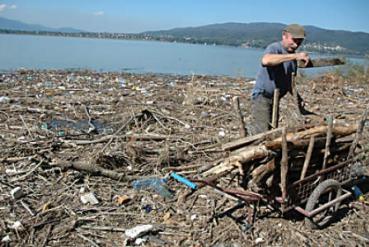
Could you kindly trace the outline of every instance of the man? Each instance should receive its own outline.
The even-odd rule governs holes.
[[[251,108],[252,122],[250,132],[250,134],[255,134],[266,131],[270,128],[272,119],[273,99],[274,90],[278,88],[280,92],[280,99],[288,92],[292,93],[292,80],[293,74],[296,74],[297,68],[297,61],[302,60],[306,65],[310,59],[307,53],[303,52],[295,52],[305,38],[305,32],[303,27],[297,24],[292,24],[284,27],[282,34],[282,40],[271,44],[267,47],[261,60],[261,67],[256,77],[256,82],[252,92],[252,101]]]

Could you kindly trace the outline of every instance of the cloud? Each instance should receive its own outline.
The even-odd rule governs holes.
[[[0,4],[0,12],[4,11],[7,6],[6,4]]]
[[[97,16],[101,16],[104,15],[104,11],[96,11],[98,12],[94,12],[93,15]]]
[[[18,7],[14,4],[10,5],[4,4],[0,4],[0,12],[5,11],[7,9],[15,9]]]

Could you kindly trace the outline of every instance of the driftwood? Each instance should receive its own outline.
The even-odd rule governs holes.
[[[307,175],[306,174],[310,161],[314,146],[315,137],[313,136],[311,136],[310,139],[306,155],[305,160],[303,166],[303,168],[301,173],[300,180],[305,179],[303,178]]]
[[[287,183],[288,163],[288,151],[287,140],[286,135],[287,135],[285,127],[282,132],[282,150],[281,169],[280,173],[281,177],[281,181],[280,185],[282,194],[282,210],[284,209],[284,205],[286,201],[287,195]]]
[[[256,185],[260,184],[260,183],[270,172],[274,171],[275,167],[275,159],[270,160],[270,161],[263,165],[261,165],[254,169],[251,174],[253,179],[252,178],[252,183]]]
[[[242,137],[246,137],[247,135],[247,131],[245,127],[245,122],[244,124],[243,116],[241,111],[239,97],[237,96],[233,98],[233,106],[235,111],[238,116],[239,123],[240,135]]]
[[[272,121],[272,128],[275,129],[278,127],[279,113],[279,102],[280,92],[278,88],[277,87],[274,91],[273,102]]]
[[[298,61],[298,67],[301,68],[308,68],[319,67],[332,66],[345,64],[345,62],[343,59],[339,58],[322,58],[318,59],[311,59],[307,65],[302,61]]]
[[[220,164],[205,172],[204,175],[207,176],[211,174],[217,174],[228,170],[232,170],[236,167],[239,167],[243,164],[247,162],[267,157],[270,153],[272,149],[273,150],[281,149],[282,143],[282,136],[271,141],[266,142],[257,146],[249,146],[243,151],[227,158]],[[318,126],[306,130],[295,133],[287,133],[286,138],[287,142],[297,146],[302,144],[306,146],[306,142],[300,142],[304,139],[308,139],[312,136],[319,137],[326,134],[329,126]],[[355,133],[359,125],[353,124],[355,125],[343,126],[336,126],[332,128],[332,134],[338,137],[342,136],[346,136]]]
[[[234,150],[251,143],[259,140],[268,139],[274,136],[274,139],[277,134],[279,135],[283,128],[279,128],[277,129],[276,129],[261,133],[243,138],[238,139],[236,140],[222,145],[222,149],[225,151],[230,151]]]
[[[135,178],[133,177],[125,175],[127,174],[120,173],[114,172],[116,171],[106,169],[96,164],[90,164],[86,162],[81,162],[63,161],[55,158],[51,164],[53,166],[61,167],[59,168],[64,169],[72,169],[87,173],[91,175],[108,177],[115,180],[124,181],[131,180]]]
[[[366,109],[359,123],[359,127],[357,129],[356,135],[354,141],[353,141],[348,154],[348,159],[352,157],[354,153],[356,147],[364,129],[365,123],[367,121],[368,113],[368,109]]]

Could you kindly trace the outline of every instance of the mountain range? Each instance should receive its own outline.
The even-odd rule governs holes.
[[[41,25],[33,24],[28,24],[20,21],[8,19],[0,17],[0,29],[11,30],[32,31],[36,31],[57,32],[67,32],[72,33],[82,32],[84,31],[80,30],[74,28],[68,27],[56,28],[52,28]]]
[[[104,33],[105,37],[110,38],[116,38],[120,36],[124,38],[130,38],[182,42],[208,44],[225,45],[249,47],[264,48],[270,43],[281,39],[281,32],[286,25],[281,23],[271,23],[260,22],[256,23],[228,23],[214,24],[196,27],[176,28],[168,30],[151,31],[134,34],[127,34],[121,35]],[[361,32],[355,32],[340,30],[330,30],[312,26],[305,26],[307,37],[305,42],[303,48],[309,51],[313,51],[337,53],[352,54],[364,56],[369,56],[369,33]],[[40,25],[29,24],[0,17],[0,29],[5,30],[35,32],[39,31],[69,33],[87,33],[92,37],[97,34],[69,27],[59,28],[52,28]]]
[[[256,47],[265,48],[270,42],[281,40],[281,32],[286,25],[281,23],[260,23],[229,23],[215,24],[197,27],[180,28],[176,28],[169,30],[154,31],[141,33],[144,35],[159,37],[164,37],[178,41],[192,41],[195,43],[220,44],[237,46]],[[360,55],[369,54],[369,33],[361,32],[355,32],[339,30],[330,30],[312,26],[304,26],[306,33],[305,48],[311,50],[331,52],[354,53]]]

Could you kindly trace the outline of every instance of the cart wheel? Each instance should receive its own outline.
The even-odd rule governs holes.
[[[310,196],[307,202],[305,210],[309,212],[335,199],[341,195],[342,191],[340,184],[336,180],[332,179],[328,179],[319,184],[314,190]],[[334,214],[339,208],[341,202],[337,202],[337,203],[333,205],[325,210],[310,218],[306,217],[305,220],[305,224],[312,229],[321,229],[327,226],[330,222]]]

